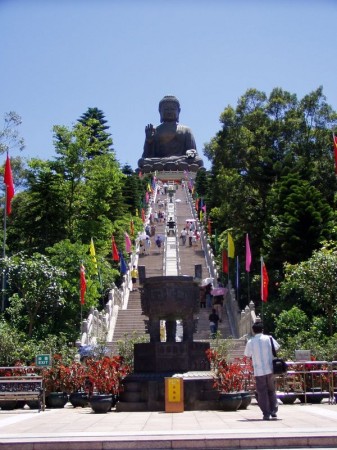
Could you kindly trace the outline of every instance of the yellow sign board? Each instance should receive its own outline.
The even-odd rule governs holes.
[[[183,378],[176,378],[172,377],[172,378],[167,377],[165,380],[165,412],[184,412],[184,391]]]
[[[169,378],[168,381],[168,401],[171,402],[180,402],[181,400],[181,384],[180,379],[176,378]]]

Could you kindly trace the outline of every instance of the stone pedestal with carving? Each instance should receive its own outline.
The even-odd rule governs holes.
[[[165,377],[180,376],[184,381],[184,406],[186,410],[198,410],[217,409],[218,392],[213,389],[213,379],[205,352],[211,345],[207,342],[194,342],[193,337],[195,317],[199,310],[199,287],[192,277],[186,276],[170,276],[166,277],[154,277],[145,279],[141,291],[141,301],[143,313],[149,317],[148,328],[151,342],[147,343],[134,344],[134,373],[126,377],[123,381],[124,389],[116,406],[117,411],[165,411]],[[181,320],[183,328],[183,335],[182,342],[176,342],[176,320]],[[160,320],[166,320],[166,342],[161,342],[160,337]]]
[[[179,373],[183,373],[191,371],[210,371],[209,364],[205,353],[210,347],[209,343],[201,342],[160,342],[158,343],[147,343],[135,344],[134,349],[134,369],[135,373],[146,373],[150,372],[157,373],[166,372]]]

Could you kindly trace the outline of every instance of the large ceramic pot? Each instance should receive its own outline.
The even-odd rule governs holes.
[[[111,394],[94,394],[89,397],[89,403],[92,409],[95,413],[106,413],[111,410],[114,404],[115,400],[115,396]]]
[[[247,407],[251,404],[252,394],[253,393],[247,392],[242,392],[240,393],[241,397],[241,403],[238,409],[247,409]]]
[[[68,401],[68,396],[66,393],[62,392],[50,392],[46,397],[46,406],[49,408],[64,408],[64,407]]]
[[[236,392],[234,393],[219,393],[219,400],[218,398],[219,405],[219,409],[223,410],[224,411],[236,411],[240,406],[242,402],[242,398],[240,393]]]
[[[74,392],[70,394],[69,399],[69,400],[73,407],[85,407],[89,405],[89,403],[88,394],[84,392]]]
[[[28,403],[27,404],[30,409],[40,409],[41,407],[41,403],[37,400],[30,400],[26,402]]]
[[[320,404],[324,397],[324,394],[321,393],[307,392],[305,397],[305,394],[302,394],[298,395],[298,397],[301,403],[306,403],[304,402],[315,404]],[[306,400],[305,398],[306,396]]]
[[[0,406],[1,410],[13,410],[17,408],[17,401],[15,400],[4,400],[0,401]]]
[[[281,400],[283,404],[292,404],[296,401],[297,397],[297,395],[293,393],[282,393],[277,395],[278,399],[280,399]]]

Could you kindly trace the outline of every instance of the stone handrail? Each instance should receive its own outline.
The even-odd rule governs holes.
[[[81,335],[78,345],[84,345],[95,344],[101,341],[110,341],[113,335],[117,319],[119,309],[127,309],[130,288],[132,284],[130,272],[133,265],[137,265],[139,249],[139,239],[137,238],[134,252],[130,255],[129,270],[123,277],[123,281],[119,289],[114,284],[109,293],[109,299],[103,311],[100,312],[92,307],[86,320],[82,320]],[[231,334],[233,338],[246,337],[250,334],[252,325],[257,318],[253,301],[240,313],[234,290],[229,283],[229,288],[225,305],[231,329]],[[218,269],[213,251],[208,239],[204,224],[198,221],[201,245],[204,251],[206,264],[210,277],[214,279],[215,283],[219,275]],[[144,229],[146,225],[150,220],[151,211],[156,199],[156,188],[151,196],[145,216]],[[195,208],[193,198],[186,187],[186,193],[191,209],[191,213],[194,219],[198,220],[197,212]],[[179,256],[177,262],[179,265]]]
[[[124,278],[119,289],[113,282],[113,285],[109,292],[109,299],[102,311],[92,308],[90,310],[87,319],[82,320],[81,329],[81,335],[79,341],[77,342],[77,346],[81,346],[95,344],[104,341],[110,342],[112,339],[117,319],[119,309],[127,309],[130,289],[132,285],[131,272],[133,265],[138,265],[139,243],[139,237],[135,241],[135,247],[134,251],[130,256],[130,261],[128,264],[129,271],[122,277]],[[156,189],[153,194],[151,194],[149,201],[149,205],[146,211],[144,229],[149,220],[153,204],[155,203],[156,195]]]
[[[231,287],[231,283],[229,281],[229,288],[225,304],[231,330],[231,334],[233,338],[245,337],[251,334],[251,326],[257,319],[255,312],[255,306],[252,300],[240,314],[240,309],[235,294],[235,290]],[[215,285],[217,279],[219,276],[219,272],[214,255],[213,250],[208,240],[208,236],[206,232],[204,224],[198,222],[200,234],[201,244],[205,254],[205,259],[210,277],[214,279]],[[193,216],[194,219],[199,219],[194,205],[194,201],[191,194],[186,189],[186,194],[190,203]]]

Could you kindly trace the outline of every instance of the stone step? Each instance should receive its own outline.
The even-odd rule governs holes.
[[[146,333],[146,326],[144,322],[147,318],[142,314],[141,305],[140,292],[136,290],[130,293],[127,310],[119,310],[117,321],[113,338],[113,342],[120,339],[124,339],[126,334],[132,335],[134,331]],[[189,247],[188,243],[184,246],[179,238],[177,244],[173,243],[178,259],[179,275],[184,275],[195,276],[195,264],[201,265],[202,269],[202,278],[210,277],[206,264],[204,252],[200,247]],[[165,234],[165,224],[159,222],[156,226],[156,232],[155,236],[151,237],[151,247],[149,255],[139,255],[138,266],[145,266],[146,276],[150,277],[163,275],[163,259],[164,253],[163,248],[159,251],[155,244],[156,234]],[[175,220],[177,225],[177,230],[178,236],[186,224],[186,220],[192,218],[192,206],[185,200],[187,199],[185,191],[179,187],[175,194],[175,200],[180,200],[175,204],[176,210]],[[208,317],[211,311],[202,309],[198,314],[197,332],[194,335],[194,340],[210,340],[210,333]],[[219,331],[223,337],[227,337],[231,335],[230,328],[227,316],[224,310],[222,323],[219,323]],[[156,204],[153,209],[158,210]],[[140,286],[136,284],[136,289]]]

